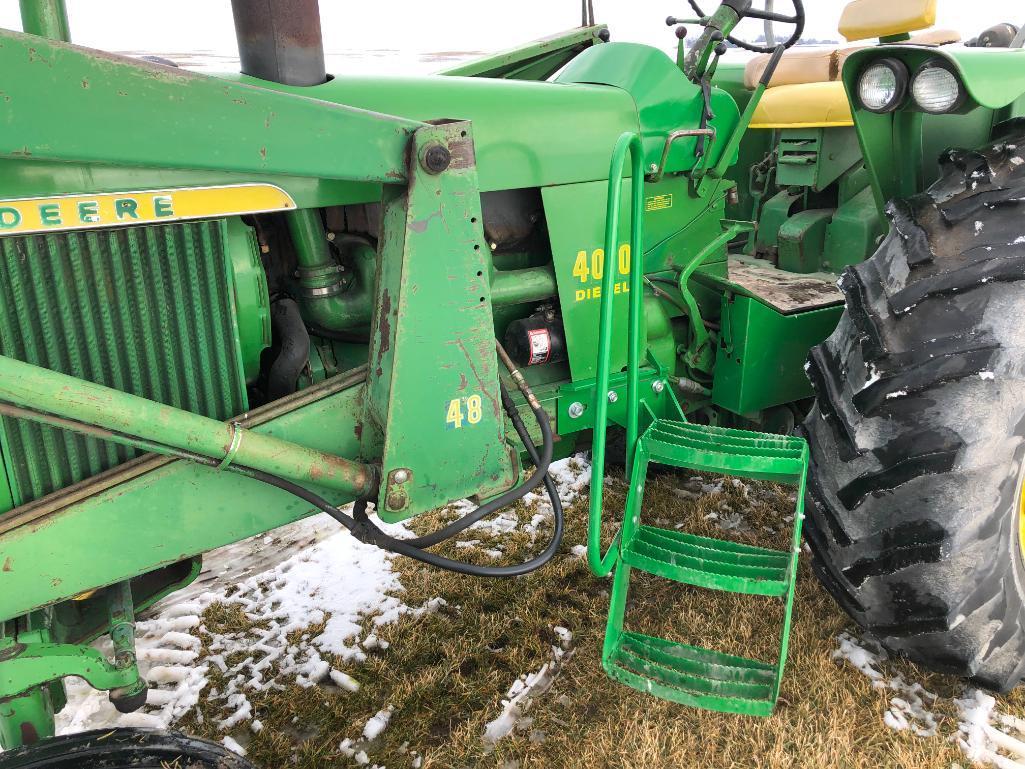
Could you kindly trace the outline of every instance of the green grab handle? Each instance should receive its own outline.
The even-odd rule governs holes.
[[[609,385],[613,328],[614,280],[617,269],[621,187],[627,152],[631,153],[632,169],[631,198],[632,211],[630,249],[628,355],[627,442],[626,471],[629,478],[639,432],[640,368],[642,353],[643,289],[643,253],[642,230],[644,210],[644,149],[637,133],[627,132],[620,136],[615,148],[610,167],[600,310],[597,368],[593,407],[594,421],[587,558],[590,569],[597,577],[606,577],[617,564],[621,532],[617,534],[607,553],[601,556],[601,528]]]

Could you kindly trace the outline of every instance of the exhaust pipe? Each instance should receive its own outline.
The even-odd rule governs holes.
[[[306,86],[319,85],[327,80],[318,0],[231,0],[242,73],[256,78],[291,86]]]

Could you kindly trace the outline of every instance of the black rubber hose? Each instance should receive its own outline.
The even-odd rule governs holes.
[[[504,407],[515,425],[518,421],[524,432],[520,437],[526,449],[534,454],[531,458],[537,468],[525,483],[504,493],[454,522],[431,534],[405,541],[419,548],[431,547],[453,537],[475,523],[520,499],[541,485],[547,475],[554,450],[554,441],[549,418],[542,408],[532,409],[542,434],[542,456],[538,458],[532,442],[528,435],[524,438],[526,431],[504,383],[500,382],[500,391]]]
[[[280,350],[269,371],[267,381],[267,398],[272,402],[295,392],[300,374],[309,361],[310,349],[310,338],[301,316],[298,304],[293,299],[284,298],[275,302],[271,310],[272,328]]]
[[[424,538],[401,540],[389,536],[375,526],[367,515],[368,501],[357,500],[351,517],[322,497],[295,483],[251,468],[232,465],[230,469],[286,491],[308,502],[340,523],[361,541],[448,571],[473,576],[489,578],[507,578],[521,576],[536,570],[549,562],[559,550],[564,534],[564,513],[556,485],[547,472],[551,459],[553,443],[549,419],[542,409],[534,409],[545,443],[540,457],[506,389],[503,384],[501,388],[503,403],[528,454],[538,469],[527,482],[465,516],[455,523]],[[490,567],[471,564],[430,553],[415,543],[421,540],[429,540],[436,544],[452,537],[487,515],[532,491],[541,483],[545,485],[553,510],[554,529],[551,541],[544,551],[533,559],[517,565]],[[514,497],[496,507],[496,503],[510,496]],[[543,465],[544,473],[538,472]]]

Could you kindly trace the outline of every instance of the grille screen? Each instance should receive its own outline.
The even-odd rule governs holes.
[[[246,411],[247,403],[237,348],[226,248],[226,222],[219,220],[140,227],[0,238],[0,352],[7,356],[221,420]],[[132,449],[21,420],[2,419],[4,458],[17,505],[28,502],[109,468],[137,455]]]

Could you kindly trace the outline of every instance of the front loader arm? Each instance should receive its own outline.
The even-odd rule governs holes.
[[[249,84],[229,83],[209,76],[7,30],[0,30],[0,69],[4,74],[0,128],[0,158],[25,159],[298,176],[402,185],[407,179],[405,152],[413,133],[424,124],[413,120],[375,113]]]

